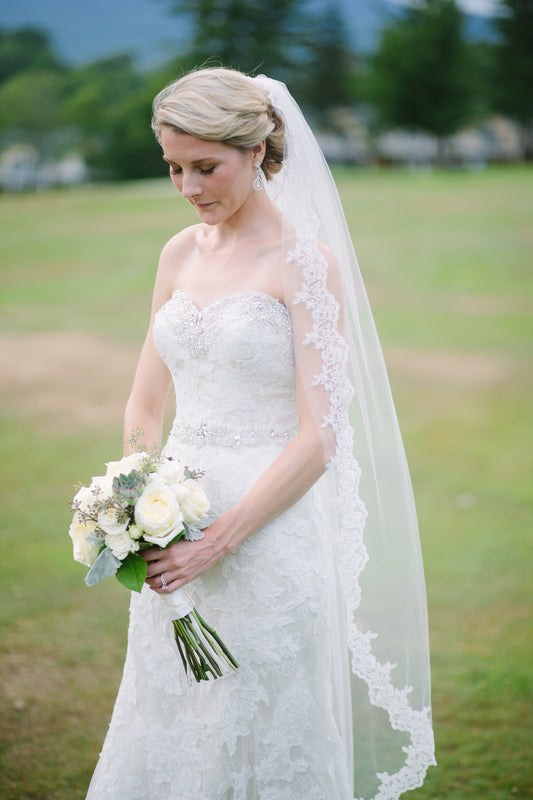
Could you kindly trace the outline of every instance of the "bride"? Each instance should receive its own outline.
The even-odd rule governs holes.
[[[351,800],[355,797],[391,800],[421,784],[434,757],[429,700],[429,674],[424,584],[410,483],[378,340],[332,178],[313,135],[284,85],[261,76],[252,79],[236,71],[219,68],[191,72],[162,91],[154,100],[153,126],[175,187],[196,210],[201,222],[175,235],[162,250],[153,297],[151,321],[125,414],[125,438],[141,427],[147,445],[161,440],[164,405],[172,383],[176,394],[176,416],[164,453],[204,472],[202,482],[212,504],[204,539],[145,551],[149,574],[142,594],[132,596],[128,652],[112,722],[87,796],[88,800]],[[235,673],[211,682],[188,685],[178,663],[172,630],[159,596],[183,586],[241,664]]]

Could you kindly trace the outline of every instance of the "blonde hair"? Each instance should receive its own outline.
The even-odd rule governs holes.
[[[250,78],[239,71],[225,68],[207,68],[188,73],[162,90],[153,100],[152,128],[159,143],[163,126],[169,126],[180,132],[208,141],[216,141],[233,146],[242,151],[248,151],[265,139],[266,150],[262,168],[267,180],[280,170],[282,165],[284,142],[284,123],[273,107],[266,91]]]

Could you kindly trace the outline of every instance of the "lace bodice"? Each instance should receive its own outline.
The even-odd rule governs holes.
[[[171,373],[175,388],[177,409],[173,432],[184,439],[210,442],[227,446],[234,444],[260,444],[272,439],[279,442],[291,439],[298,430],[295,399],[293,337],[290,313],[282,303],[272,296],[259,292],[234,295],[220,299],[200,311],[181,290],[175,290],[170,300],[156,314],[153,329],[154,342]]]

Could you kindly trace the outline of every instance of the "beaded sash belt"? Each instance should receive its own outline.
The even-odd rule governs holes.
[[[284,445],[289,443],[298,433],[297,429],[282,431],[273,429],[269,430],[244,430],[236,431],[232,428],[214,423],[189,424],[176,420],[169,435],[177,438],[182,442],[225,447],[246,446],[251,447],[275,443]]]

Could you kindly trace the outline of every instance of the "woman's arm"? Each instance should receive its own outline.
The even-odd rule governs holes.
[[[141,353],[136,371],[132,389],[126,405],[124,421],[124,454],[130,453],[134,447],[130,440],[132,433],[139,429],[143,431],[142,442],[149,448],[154,443],[161,444],[164,413],[171,383],[171,377],[153,342],[152,331],[155,314],[171,296],[175,286],[180,264],[194,244],[194,232],[190,227],[173,237],[163,249],[160,257],[153,295],[149,328]]]
[[[152,318],[138,364],[131,393],[127,402],[124,417],[124,455],[132,452],[136,447],[132,439],[134,432],[139,430],[143,433],[135,441],[141,441],[149,449],[153,443],[161,443],[164,412],[171,383],[170,373],[155,348],[152,338]]]

